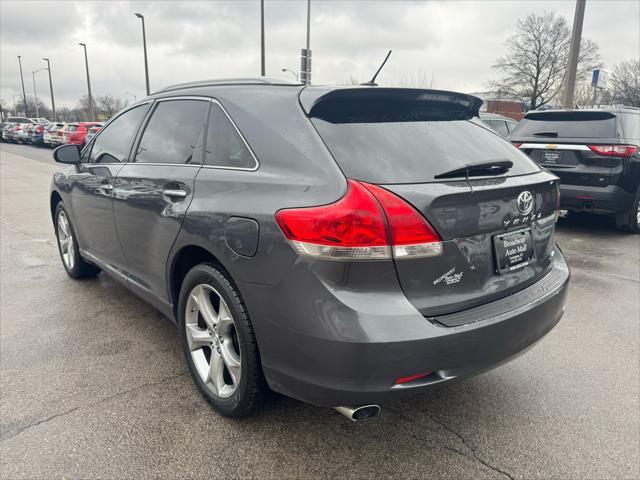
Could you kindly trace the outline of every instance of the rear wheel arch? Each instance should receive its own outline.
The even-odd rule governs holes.
[[[204,263],[209,263],[214,265],[220,272],[224,274],[232,285],[237,288],[232,276],[219,259],[209,250],[198,245],[187,245],[180,248],[173,257],[169,274],[169,281],[171,301],[173,305],[174,313],[178,319],[178,306],[181,287],[185,277],[190,270],[197,265]]]

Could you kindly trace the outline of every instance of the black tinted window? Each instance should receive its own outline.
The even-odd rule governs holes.
[[[434,181],[436,175],[473,163],[494,160],[511,160],[514,164],[507,175],[518,175],[539,171],[538,167],[524,154],[520,152],[508,142],[485,128],[468,120],[364,123],[331,123],[318,119],[311,120],[347,177],[377,183],[417,183]]]
[[[201,146],[203,133],[209,102],[194,100],[172,100],[159,103],[146,127],[136,153],[136,162],[178,164],[199,163],[201,158],[197,151]]]
[[[113,163],[126,161],[138,128],[149,108],[149,104],[145,104],[131,109],[125,112],[112,121],[107,127],[102,130],[93,143],[89,159],[90,163]]]
[[[616,117],[612,113],[606,112],[580,111],[573,111],[569,112],[536,112],[528,114],[519,124],[511,137],[567,138],[613,138],[617,137],[616,128]]]
[[[210,114],[206,146],[206,151],[205,164],[220,167],[245,168],[253,168],[257,165],[251,153],[229,119],[220,106],[213,104]]]
[[[502,120],[484,120],[482,121],[495,131],[501,135],[501,136],[506,137],[508,136],[508,132],[506,124],[506,122]]]

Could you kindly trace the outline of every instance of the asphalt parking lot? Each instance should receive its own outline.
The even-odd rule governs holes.
[[[217,416],[201,398],[186,371],[174,324],[102,274],[95,280],[76,282],[66,276],[58,256],[48,206],[49,178],[58,167],[51,161],[51,151],[28,146],[1,144],[0,149],[1,284],[0,307],[1,424],[0,449],[1,478],[122,478],[127,477],[200,478],[515,478],[574,479],[636,478],[640,477],[640,237],[617,232],[609,219],[581,214],[560,221],[556,237],[571,266],[573,275],[565,317],[549,335],[522,357],[488,373],[460,383],[437,387],[425,394],[385,405],[378,419],[354,424],[330,409],[318,408],[275,395],[257,416],[236,422]]]

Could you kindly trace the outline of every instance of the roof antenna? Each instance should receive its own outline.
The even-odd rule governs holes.
[[[392,50],[389,50],[384,60],[381,65],[372,78],[369,82],[363,83],[360,85],[371,86],[377,86],[377,83],[375,83],[375,80],[382,69],[386,63],[392,52]]]

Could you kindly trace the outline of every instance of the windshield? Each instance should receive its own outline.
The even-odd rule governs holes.
[[[505,175],[512,176],[539,172],[535,163],[508,142],[486,128],[468,120],[436,121],[409,121],[353,123],[333,123],[317,118],[311,120],[333,156],[347,177],[374,183],[388,184],[399,183],[421,183],[438,181],[435,176],[473,163],[501,161],[510,161],[514,164]]]

